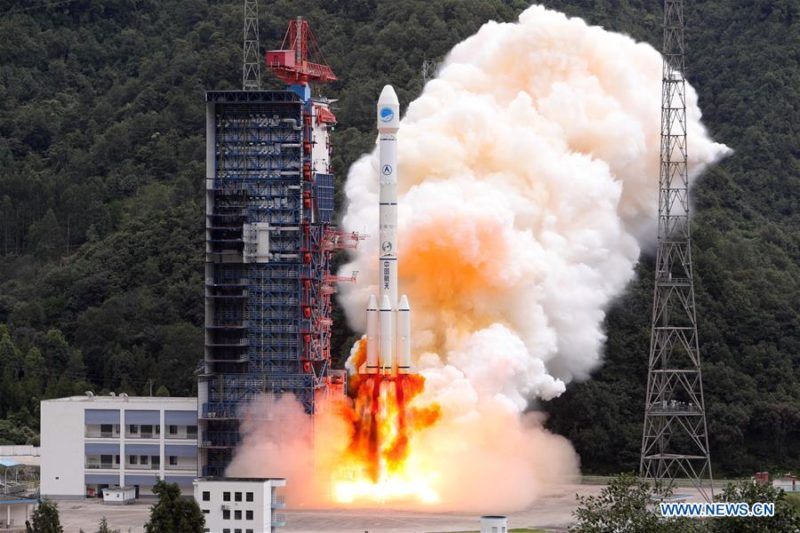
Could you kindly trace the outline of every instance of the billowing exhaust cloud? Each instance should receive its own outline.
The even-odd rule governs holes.
[[[605,310],[631,279],[642,247],[654,242],[660,138],[661,55],[650,46],[536,5],[521,14],[518,23],[488,23],[449,53],[437,77],[426,85],[422,95],[410,104],[399,131],[399,226],[400,288],[414,304],[413,362],[426,378],[426,387],[418,402],[440,404],[442,420],[416,436],[410,459],[420,471],[436,473],[432,482],[444,508],[505,510],[526,505],[553,485],[577,473],[578,460],[568,441],[545,431],[537,414],[522,415],[533,401],[558,397],[570,381],[584,379],[600,364],[605,336],[602,326]],[[342,226],[370,235],[342,271],[360,271],[356,287],[342,286],[340,298],[352,327],[364,332],[367,296],[377,292],[378,162],[375,150],[351,166],[346,185],[348,204]],[[687,88],[690,165],[692,176],[727,153],[727,147],[713,142],[702,125],[695,90]],[[260,438],[249,438],[231,471],[238,474],[257,461]]]

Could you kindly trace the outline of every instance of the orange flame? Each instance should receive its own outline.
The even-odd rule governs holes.
[[[352,480],[336,482],[334,496],[340,503],[366,497],[381,500],[414,498],[424,501],[436,501],[436,495],[423,474],[413,472],[407,463],[412,450],[413,437],[416,433],[436,423],[441,415],[439,405],[420,406],[412,405],[412,401],[424,390],[425,377],[417,374],[401,375],[366,375],[354,374],[350,381],[350,390],[354,392],[353,403],[342,410],[351,427],[351,438],[346,453],[346,459],[354,471]],[[365,360],[366,343],[361,339],[358,344],[353,360],[357,369]]]

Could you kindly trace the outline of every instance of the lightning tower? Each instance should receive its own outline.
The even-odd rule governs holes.
[[[713,498],[713,486],[703,390],[692,270],[687,155],[684,17],[683,0],[664,0],[663,66],[658,230],[654,296],[643,436],[641,449],[640,474],[644,479],[661,482],[671,488],[677,478],[688,478],[708,502]]]
[[[243,55],[243,90],[261,90],[261,58],[259,54],[258,8],[258,0],[244,0]]]

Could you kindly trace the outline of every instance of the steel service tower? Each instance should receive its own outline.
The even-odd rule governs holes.
[[[337,79],[328,65],[308,59],[311,52],[320,55],[306,21],[300,18],[291,21],[281,50],[266,52],[266,66],[288,86],[286,90],[260,91],[260,70],[254,67],[253,56],[257,51],[257,15],[253,1],[245,5],[244,91],[207,91],[205,327],[205,353],[198,384],[198,405],[200,426],[199,461],[202,476],[223,476],[240,438],[239,428],[245,404],[263,393],[293,393],[311,414],[321,393],[343,393],[344,373],[330,371],[331,298],[337,278],[330,274],[331,253],[338,248],[356,246],[357,236],[343,234],[332,227],[334,192],[329,136],[336,119],[325,98],[312,98],[309,82],[325,82]]]

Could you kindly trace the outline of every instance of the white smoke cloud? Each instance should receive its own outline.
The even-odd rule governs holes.
[[[650,46],[536,5],[521,14],[518,23],[489,23],[450,52],[437,78],[428,83],[421,97],[410,103],[398,134],[400,193],[399,249],[401,291],[408,292],[414,311],[415,353],[433,352],[465,372],[477,388],[497,373],[497,366],[513,365],[502,392],[517,406],[520,398],[553,398],[573,379],[585,379],[599,363],[605,336],[601,327],[605,309],[631,279],[642,243],[651,242],[656,218],[660,120],[661,55]],[[371,235],[342,272],[360,271],[357,287],[343,287],[340,299],[353,328],[364,331],[367,296],[377,290],[377,151],[353,164],[346,185],[348,204],[343,227]],[[695,90],[687,88],[690,166],[693,176],[728,152],[725,146],[712,142],[703,127]]]
[[[555,398],[575,379],[585,379],[600,363],[605,336],[602,326],[605,310],[632,278],[641,247],[654,239],[657,199],[662,62],[660,54],[650,46],[536,5],[521,14],[517,23],[489,22],[449,53],[437,77],[426,85],[422,95],[409,105],[398,134],[399,174],[399,290],[408,294],[412,306],[414,363],[428,381],[419,402],[440,404],[443,420],[416,437],[410,459],[438,472],[442,508],[505,510],[527,504],[553,484],[577,472],[577,457],[566,439],[546,433],[536,415],[521,416],[531,400]],[[341,272],[360,271],[357,285],[342,287],[340,298],[352,328],[364,332],[367,296],[377,292],[378,158],[376,150],[351,166],[346,185],[348,205],[343,221],[344,229],[370,235]],[[688,86],[687,109],[691,175],[726,154],[728,148],[712,141],[704,129],[695,91]]]

